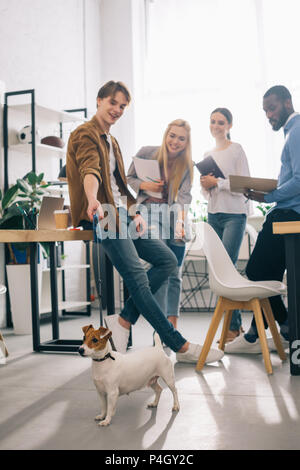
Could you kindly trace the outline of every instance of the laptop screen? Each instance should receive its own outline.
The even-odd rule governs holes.
[[[38,229],[40,230],[42,229],[55,230],[56,228],[54,213],[55,210],[62,210],[64,206],[64,198],[60,197],[52,197],[44,196],[41,205],[38,217]]]

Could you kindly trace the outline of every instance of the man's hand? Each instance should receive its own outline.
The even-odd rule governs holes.
[[[138,214],[134,217],[133,221],[134,220],[136,226],[136,230],[140,235],[141,236],[144,234],[147,228],[147,224],[143,217],[139,214]]]
[[[203,188],[207,190],[209,190],[217,186],[218,179],[211,173],[211,174],[203,176],[200,177],[200,183]]]
[[[265,202],[264,195],[264,193],[252,190],[247,190],[244,194],[244,196],[248,199],[253,200],[259,202]]]
[[[100,220],[102,220],[104,217],[104,213],[102,207],[100,203],[97,199],[90,199],[88,204],[87,213],[88,216],[90,221],[92,222],[93,221],[93,217],[97,211],[99,219]]]

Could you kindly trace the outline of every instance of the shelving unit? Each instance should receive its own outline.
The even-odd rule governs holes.
[[[39,143],[37,143],[36,146],[36,153],[41,157],[49,157],[49,155],[53,157],[61,158],[65,157],[65,149],[51,146]],[[18,143],[20,144],[15,144],[10,146],[9,148],[10,150],[28,154],[31,150],[31,144],[26,144]]]
[[[57,158],[57,174],[61,168],[64,157],[65,159],[66,145],[63,149],[43,144],[37,141],[36,133],[37,125],[42,121],[45,123],[56,123],[59,128],[60,137],[63,138],[63,123],[70,123],[79,124],[85,120],[87,116],[87,112],[86,108],[74,109],[70,109],[66,111],[60,111],[40,105],[35,102],[35,89],[29,89],[5,93],[4,98],[3,123],[4,151],[4,192],[9,188],[9,156],[10,152],[19,153],[25,155],[31,155],[31,168],[27,169],[36,172],[38,158],[45,162],[49,162],[48,158],[53,159]],[[61,310],[63,315],[71,314],[72,315],[91,315],[90,298],[90,285],[89,242],[86,242],[86,264],[78,265],[73,265],[57,268],[57,271],[62,271],[62,301],[59,302],[59,310]],[[67,269],[86,269],[86,300],[80,301],[67,301],[65,297],[65,280],[64,271]],[[32,142],[29,144],[18,143],[15,134],[9,124],[10,113],[17,113],[18,120],[24,120],[23,125],[31,124],[32,132]],[[50,191],[54,195],[61,195],[67,192],[67,183],[55,182]],[[29,95],[30,99],[30,103],[20,104],[8,104],[8,100],[19,95]],[[9,299],[7,295],[7,326],[12,327],[12,322]],[[50,306],[41,309],[41,313],[52,311]],[[75,309],[85,308],[87,311],[67,311],[67,309]],[[7,246],[6,248],[6,263],[8,259]],[[29,116],[29,124],[25,118]],[[64,252],[64,246],[62,242],[62,252]],[[45,273],[50,270],[44,269]],[[81,113],[80,117],[77,113]]]

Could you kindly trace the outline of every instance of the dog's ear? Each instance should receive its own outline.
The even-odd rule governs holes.
[[[90,325],[82,327],[82,331],[83,331],[85,335],[87,331],[91,328],[93,328],[93,325]]]
[[[100,335],[100,338],[103,339],[107,340],[112,336],[112,332],[107,328],[101,326],[98,331],[99,331]]]

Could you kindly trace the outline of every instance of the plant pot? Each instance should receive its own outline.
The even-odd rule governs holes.
[[[14,333],[17,335],[21,335],[32,334],[32,319],[31,296],[30,271],[30,264],[25,264],[23,265],[6,265],[9,292]],[[38,264],[38,281],[39,303],[40,304],[41,297],[42,277],[42,269],[40,264]]]

